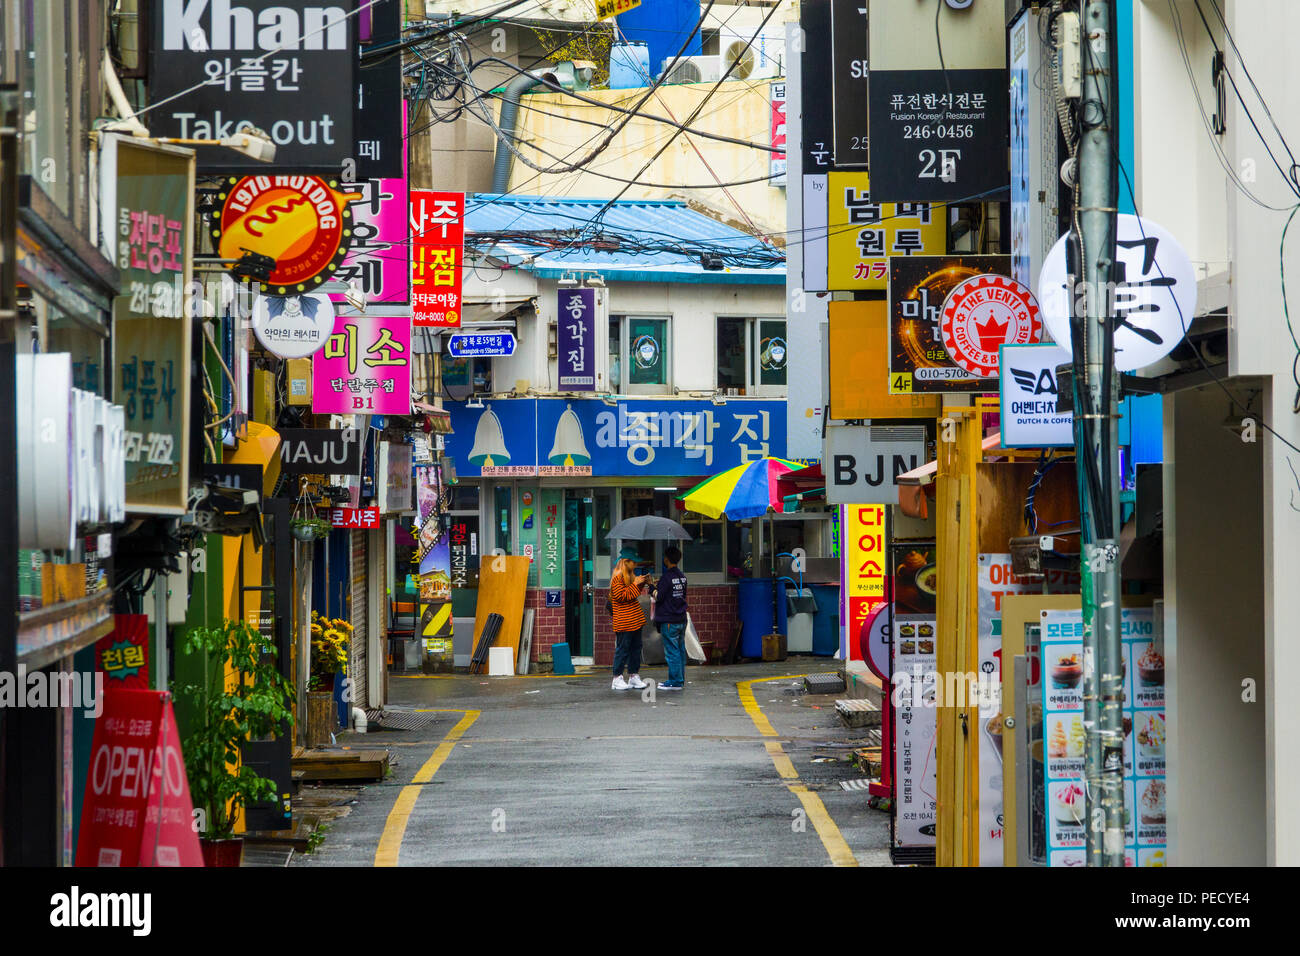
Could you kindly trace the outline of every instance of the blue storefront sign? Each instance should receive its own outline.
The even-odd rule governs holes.
[[[489,333],[461,333],[450,336],[448,343],[448,352],[453,358],[476,357],[508,357],[514,354],[516,347],[516,338],[511,332],[493,332]]]
[[[489,402],[482,408],[469,408],[460,403],[449,405],[454,433],[447,437],[446,452],[455,458],[460,477],[565,476],[707,476],[764,456],[784,456],[786,443],[785,401],[732,399],[722,406],[708,401],[658,400],[627,400],[611,406],[599,400],[518,399]]]

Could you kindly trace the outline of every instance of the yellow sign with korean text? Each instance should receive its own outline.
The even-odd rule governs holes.
[[[596,0],[597,20],[603,20],[641,6],[641,0]]]
[[[846,575],[847,597],[883,599],[885,595],[885,580],[888,569],[885,551],[884,506],[877,504],[854,504],[845,506],[844,537],[846,552]]]
[[[876,203],[870,199],[867,172],[830,172],[828,176],[827,289],[833,291],[888,288],[890,257],[946,253],[945,204],[920,202]]]

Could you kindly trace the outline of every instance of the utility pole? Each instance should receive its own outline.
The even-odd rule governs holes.
[[[1084,630],[1083,688],[1086,737],[1085,766],[1087,865],[1123,867],[1125,839],[1123,788],[1123,680],[1120,612],[1119,525],[1120,516],[1117,456],[1119,379],[1114,364],[1113,327],[1118,175],[1115,9],[1109,0],[1081,0],[1082,95],[1079,107],[1078,187],[1075,223],[1069,243],[1073,281],[1071,325],[1075,396],[1074,429],[1080,489],[1082,606]]]

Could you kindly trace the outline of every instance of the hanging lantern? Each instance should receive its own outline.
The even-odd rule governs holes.
[[[591,464],[591,456],[586,446],[581,424],[571,405],[566,403],[566,409],[558,419],[554,444],[548,457],[549,462],[554,465],[570,466]]]
[[[476,427],[474,444],[469,456],[470,463],[482,467],[502,466],[510,463],[510,456],[505,444],[501,423],[489,404],[478,420]]]

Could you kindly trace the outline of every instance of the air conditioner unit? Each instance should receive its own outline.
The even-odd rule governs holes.
[[[718,32],[720,71],[724,73],[734,60],[738,62],[727,79],[731,80],[760,79],[784,76],[785,37],[780,33],[758,34],[744,28],[728,27],[723,25]]]
[[[723,68],[720,64],[720,57],[712,55],[700,55],[680,58],[664,80],[664,84],[678,84],[715,82],[720,79]],[[672,63],[672,58],[664,60],[665,69]]]

